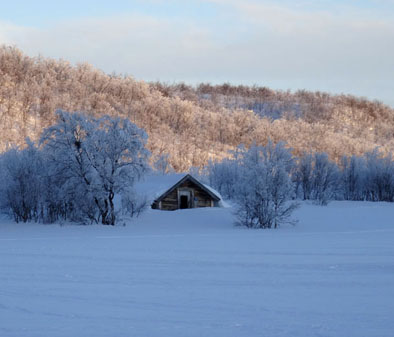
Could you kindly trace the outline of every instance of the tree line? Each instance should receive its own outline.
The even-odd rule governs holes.
[[[236,213],[240,224],[248,227],[259,228],[271,228],[287,222],[292,222],[291,214],[298,206],[298,200],[311,200],[318,205],[327,205],[330,200],[379,201],[394,202],[394,162],[391,156],[382,156],[377,149],[360,156],[343,156],[339,164],[330,160],[326,153],[305,153],[300,157],[293,156],[290,150],[285,147],[283,143],[276,143],[269,142],[266,146],[253,145],[247,149],[243,146],[239,147],[232,153],[232,157],[219,162],[211,162],[207,167],[205,173],[208,177],[210,185],[217,189],[225,198],[235,202],[237,209]]]
[[[59,110],[57,114],[57,122],[44,130],[37,142],[27,141],[27,147],[14,147],[0,155],[0,209],[13,217],[16,222],[36,221],[50,223],[64,220],[81,223],[100,223],[114,226],[122,215],[136,216],[149,206],[144,196],[135,193],[133,186],[143,175],[153,170],[164,173],[171,169],[166,155],[159,157],[154,164],[150,164],[150,153],[146,148],[147,134],[126,118],[104,116],[96,117],[83,113],[71,113]],[[305,153],[296,157],[283,142],[275,143],[268,141],[267,145],[238,146],[224,161],[210,163],[200,171],[211,186],[217,189],[224,198],[235,202],[238,223],[244,226],[256,228],[275,228],[284,223],[292,221],[291,214],[297,208],[299,200],[311,200],[324,206],[331,200],[357,200],[394,202],[394,162],[390,156],[384,156],[376,149],[361,156],[344,156],[339,163],[332,161],[326,153]]]

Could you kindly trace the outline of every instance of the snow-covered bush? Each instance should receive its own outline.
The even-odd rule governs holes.
[[[137,195],[131,188],[128,192],[124,191],[124,193],[122,193],[121,199],[122,213],[123,215],[127,215],[133,217],[138,217],[144,210],[150,206],[147,196],[143,195]]]
[[[290,171],[292,167],[292,158],[290,152],[284,148],[282,142],[274,146],[270,141],[266,147],[253,145],[241,155],[238,161],[240,175],[235,186],[236,191],[234,199],[237,205],[236,212],[239,224],[247,227],[256,228],[275,228],[284,223],[292,223],[291,214],[297,208],[298,204],[290,199],[294,196],[294,186],[290,177]]]
[[[0,192],[0,204],[2,209],[7,213],[11,214],[16,222],[33,220],[37,221],[41,214],[43,201],[42,194],[44,187],[42,177],[44,167],[41,154],[32,142],[28,142],[28,146],[22,150],[15,148],[3,154],[0,160],[1,171]]]

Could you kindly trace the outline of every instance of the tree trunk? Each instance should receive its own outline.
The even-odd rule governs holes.
[[[105,207],[101,212],[102,222],[103,225],[110,225],[114,226],[116,221],[113,199],[114,197],[114,193],[110,190],[108,197],[108,199],[104,201]]]

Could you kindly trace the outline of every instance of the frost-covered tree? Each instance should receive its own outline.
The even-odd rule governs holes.
[[[365,192],[367,200],[376,201],[394,201],[394,163],[391,157],[392,156],[382,157],[376,148],[375,150],[366,154],[365,157],[366,172],[365,179]]]
[[[338,186],[338,169],[335,163],[329,160],[327,153],[315,153],[313,157],[314,157],[312,179],[312,193],[311,198],[315,200],[318,204],[323,205],[327,205],[330,200],[334,199]]]
[[[284,148],[282,142],[274,146],[270,141],[266,147],[253,145],[243,155],[239,160],[241,173],[236,188],[235,201],[237,205],[237,215],[239,224],[253,228],[275,228],[284,223],[291,222],[291,215],[298,205],[294,202],[290,200],[294,194],[294,187],[290,177],[290,170],[292,166],[292,160],[290,152]]]
[[[159,172],[162,174],[166,174],[172,171],[171,164],[170,166],[169,159],[169,155],[164,153],[159,155],[158,154],[157,158],[153,164],[153,169],[154,167],[155,171]]]
[[[81,113],[71,113],[58,111],[58,122],[44,131],[40,141],[54,172],[62,186],[63,197],[68,204],[68,212],[80,214],[80,216],[107,225],[114,225],[116,221],[115,196],[127,192],[132,184],[148,169],[147,162],[149,154],[145,147],[147,137],[144,131],[126,119],[107,117],[97,118]]]
[[[304,153],[298,160],[297,166],[294,173],[294,179],[296,183],[297,189],[300,188],[302,189],[302,196],[303,200],[309,200],[311,196],[312,188],[312,183],[313,161],[313,155],[309,153]]]
[[[342,186],[343,192],[343,196],[345,200],[363,200],[365,197],[363,192],[365,189],[365,160],[362,158],[354,156],[344,156],[341,161],[341,170],[340,175],[341,177],[340,182]]]
[[[318,204],[325,205],[331,200],[337,196],[338,189],[340,191],[338,168],[334,162],[330,161],[326,153],[304,153],[297,161],[296,167],[293,173],[293,179],[296,185],[297,195],[301,197],[305,200],[315,200]]]
[[[209,179],[209,184],[217,190],[224,197],[230,199],[234,199],[236,192],[236,186],[238,182],[240,174],[239,164],[236,159],[225,159],[221,162],[210,162],[207,168]]]
[[[0,205],[3,210],[11,214],[16,222],[36,220],[39,218],[42,204],[42,194],[44,187],[42,179],[42,174],[45,169],[40,152],[37,149],[34,144],[28,141],[28,145],[25,149],[21,150],[17,148],[12,149],[0,156]]]

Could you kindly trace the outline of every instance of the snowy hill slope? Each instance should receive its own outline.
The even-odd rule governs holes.
[[[163,154],[168,154],[171,166],[178,172],[206,165],[210,159],[219,160],[229,157],[228,150],[233,150],[240,144],[267,144],[269,139],[275,142],[284,141],[298,156],[305,151],[327,152],[332,159],[340,160],[343,155],[361,155],[378,147],[385,154],[394,153],[394,109],[381,103],[347,95],[330,95],[326,93],[301,90],[296,92],[271,90],[265,87],[232,86],[227,83],[213,86],[207,83],[195,86],[182,84],[146,83],[127,76],[108,75],[87,64],[72,65],[65,60],[55,60],[43,57],[31,58],[15,47],[0,46],[0,109],[1,113],[0,136],[0,153],[13,145],[24,145],[27,136],[34,140],[39,139],[43,129],[54,124],[56,120],[55,110],[82,111],[95,116],[109,115],[127,118],[148,133],[148,147],[156,160]]]
[[[232,209],[222,208],[184,210],[173,212],[149,211],[125,227],[21,224],[0,220],[0,336],[8,337],[41,336],[238,336],[344,336],[392,336],[394,329],[394,243],[394,205],[382,203],[334,202],[327,207],[304,204],[294,215],[300,220],[296,227],[284,227],[278,230],[250,230],[233,226]]]

